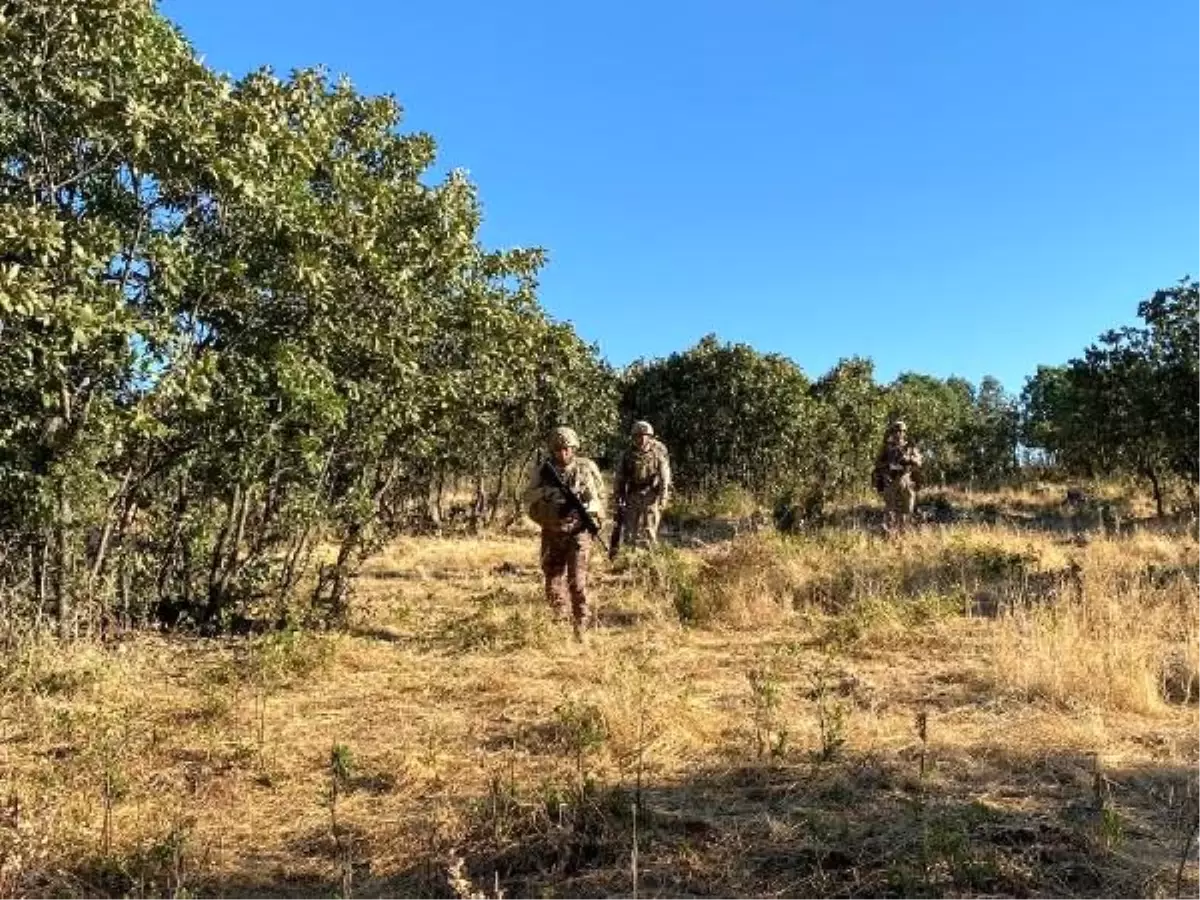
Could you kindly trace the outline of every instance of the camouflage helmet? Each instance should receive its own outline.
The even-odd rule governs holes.
[[[897,419],[891,422],[888,427],[888,433],[906,432],[907,428],[906,423],[902,420]]]
[[[640,420],[633,423],[631,430],[631,435],[635,437],[643,435],[653,436],[654,431],[652,426],[648,421]]]
[[[550,449],[555,450],[566,447],[576,449],[581,445],[577,434],[572,428],[561,426],[555,428],[551,431],[547,442]]]

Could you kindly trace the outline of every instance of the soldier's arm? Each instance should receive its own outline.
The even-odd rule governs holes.
[[[625,495],[627,487],[627,454],[623,453],[618,459],[614,475],[613,493],[616,500],[620,501]]]
[[[603,479],[599,469],[595,462],[590,459],[583,459],[583,463],[587,482],[586,496],[581,496],[580,500],[599,525],[604,516],[604,488]]]
[[[536,523],[545,524],[551,520],[551,510],[555,508],[557,489],[545,486],[542,481],[539,462],[535,461],[526,475],[526,485],[522,495],[522,502],[527,513]]]
[[[539,469],[539,464],[535,461],[526,472],[524,480],[524,487],[522,493],[522,502],[527,507],[542,496],[543,491]]]

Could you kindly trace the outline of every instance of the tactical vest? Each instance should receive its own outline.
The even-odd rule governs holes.
[[[885,464],[890,474],[901,474],[913,465],[912,455],[908,446],[888,445],[885,451]]]
[[[623,475],[629,491],[637,493],[648,491],[656,485],[660,477],[661,456],[658,447],[652,444],[643,451],[633,450],[626,455],[623,467]]]

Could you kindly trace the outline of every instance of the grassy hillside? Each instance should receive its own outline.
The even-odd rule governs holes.
[[[1197,893],[1197,542],[1192,534],[1130,527],[1084,533],[1037,507],[1037,495],[975,498],[974,515],[890,542],[851,524],[796,538],[717,525],[676,536],[662,553],[593,564],[593,587],[602,627],[582,647],[544,611],[532,535],[402,539],[372,564],[360,589],[357,621],[349,633],[289,633],[223,641],[143,634],[106,646],[24,645],[4,657],[0,682],[0,895],[231,896],[944,895],[1176,896]]]

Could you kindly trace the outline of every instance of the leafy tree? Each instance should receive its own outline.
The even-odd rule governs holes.
[[[1147,359],[1157,387],[1149,399],[1149,417],[1163,432],[1166,448],[1161,457],[1165,470],[1194,482],[1200,468],[1197,441],[1200,425],[1200,304],[1197,280],[1185,278],[1172,287],[1156,291],[1153,296],[1139,305],[1138,314],[1149,326],[1140,332],[1126,333],[1126,339],[1140,350]]]
[[[813,384],[811,395],[816,402],[814,423],[807,433],[805,456],[811,460],[818,496],[808,502],[812,512],[819,512],[826,500],[857,492],[869,484],[874,461],[886,424],[885,391],[875,382],[873,361],[860,357],[852,357],[841,361]]]
[[[911,439],[921,448],[924,458],[922,480],[944,484],[963,471],[964,461],[961,437],[971,419],[974,402],[974,391],[966,381],[942,380],[918,373],[905,372],[887,387],[886,399],[889,419],[900,419],[906,422]]]
[[[690,349],[650,363],[639,362],[626,371],[620,407],[623,434],[635,419],[648,419],[670,448],[675,482],[683,489],[709,489],[732,483],[765,495],[799,466],[798,441],[811,416],[812,405],[808,397],[809,382],[800,369],[788,359],[775,354],[761,354],[745,344],[722,344],[711,334]]]
[[[280,78],[265,68],[234,82],[207,69],[175,29],[144,0],[32,0],[0,6],[0,334],[0,533],[6,564],[0,578],[26,598],[32,617],[49,605],[65,634],[76,624],[75,603],[95,628],[154,614],[224,625],[240,614],[290,616],[318,540],[337,539],[336,559],[320,568],[310,603],[322,615],[344,615],[357,565],[382,540],[386,504],[421,502],[445,479],[501,477],[522,445],[538,440],[551,415],[569,415],[610,428],[613,380],[595,352],[536,305],[540,250],[488,251],[477,240],[480,213],[475,187],[460,173],[426,184],[436,147],[428,134],[399,134],[401,108],[391,97],[368,97],[314,69]]]
[[[970,482],[994,485],[1014,475],[1017,468],[1017,450],[1020,422],[1017,401],[1005,392],[999,381],[991,376],[985,376],[980,383],[967,419],[960,427],[957,436],[958,450],[961,463],[960,476]]]
[[[1159,515],[1165,514],[1164,479],[1180,477],[1193,489],[1197,478],[1198,380],[1198,325],[1197,282],[1185,278],[1173,287],[1160,290],[1137,307],[1146,327],[1126,327],[1106,332],[1079,357],[1060,367],[1043,367],[1027,381],[1023,394],[1023,429],[1026,440],[1049,453],[1067,469],[1095,475],[1124,472],[1146,477],[1154,494]]]

